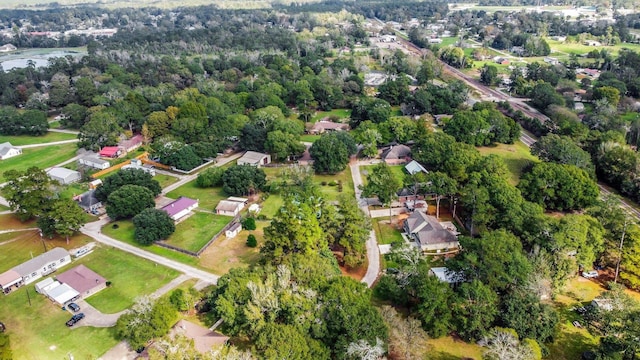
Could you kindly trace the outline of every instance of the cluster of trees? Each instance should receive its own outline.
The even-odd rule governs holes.
[[[550,54],[550,47],[544,38],[536,37],[526,33],[508,32],[502,32],[494,38],[491,45],[493,48],[510,51],[514,47],[521,47],[523,51],[521,53],[522,56],[546,56]]]
[[[451,119],[445,123],[444,132],[455,137],[457,141],[476,146],[483,146],[492,144],[496,142],[500,143],[511,144],[519,138],[520,134],[520,126],[512,119],[503,115],[496,107],[495,103],[487,102],[480,102],[473,105],[473,110],[465,110],[457,111]]]
[[[155,207],[155,198],[161,191],[158,181],[153,179],[150,174],[139,169],[124,169],[108,177],[104,180],[103,185],[96,189],[95,196],[101,201],[106,202],[106,211],[110,218],[115,220],[125,218],[131,218],[139,214],[145,209]]]
[[[127,341],[130,347],[137,350],[141,350],[145,348],[150,340],[157,337],[161,337],[167,334],[178,318],[178,312],[176,308],[168,299],[164,298],[157,300],[149,296],[145,296],[137,299],[134,305],[121,316],[119,317],[115,327],[115,333],[118,338]]]
[[[166,211],[153,208],[146,208],[133,217],[132,221],[134,225],[134,237],[136,241],[143,245],[150,245],[159,240],[167,239],[175,230],[175,225],[173,220]]]
[[[42,136],[48,132],[49,126],[45,112],[38,110],[28,110],[20,112],[12,107],[4,106],[0,108],[0,135],[19,135]]]
[[[70,236],[77,232],[86,221],[85,213],[74,200],[57,197],[56,185],[44,170],[35,167],[31,167],[24,171],[11,170],[4,173],[4,177],[7,182],[2,189],[3,195],[9,203],[11,209],[22,222],[35,218],[43,236],[51,237],[55,234],[65,237],[68,243]]]
[[[333,132],[323,134],[318,140],[314,142],[308,151],[314,160],[313,167],[317,173],[324,173],[335,174],[345,169],[351,156],[357,153],[357,146],[355,141],[349,133],[345,132]]]
[[[249,165],[241,165],[231,167],[224,171],[221,178],[223,190],[226,194],[234,196],[241,196],[254,194],[264,189],[266,184],[266,175],[264,171],[257,167]]]

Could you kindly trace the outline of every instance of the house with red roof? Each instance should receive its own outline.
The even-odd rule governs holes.
[[[99,155],[101,157],[111,158],[115,158],[119,157],[122,153],[121,149],[119,147],[115,146],[105,146],[100,150]]]
[[[84,298],[94,294],[103,289],[106,288],[106,279],[93,271],[84,265],[80,265],[56,276],[56,280],[61,283],[69,286]]]
[[[185,197],[181,197],[176,200],[168,204],[161,208],[161,210],[165,211],[175,222],[187,215],[193,210],[198,207],[200,201]]]

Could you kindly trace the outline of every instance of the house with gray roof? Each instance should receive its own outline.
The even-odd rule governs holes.
[[[0,144],[0,160],[4,160],[13,157],[17,156],[22,154],[22,149],[14,146],[9,142],[5,142]]]
[[[442,226],[436,218],[421,211],[415,211],[404,221],[403,228],[406,234],[420,247],[422,251],[436,253],[458,250],[460,245],[456,237],[453,233]]]
[[[0,283],[0,285],[7,295],[7,288],[10,292],[12,286],[19,287],[33,282],[42,277],[50,274],[54,272],[59,268],[71,263],[71,257],[67,250],[58,247],[37,256],[21,264],[16,266],[11,270],[0,275],[0,280],[6,283]],[[20,276],[20,280],[15,276]]]
[[[408,146],[400,144],[401,145],[392,145],[381,152],[381,159],[385,162],[390,165],[395,165],[407,163],[410,158],[409,157],[411,150]]]
[[[242,157],[237,160],[237,165],[249,165],[259,167],[271,163],[271,155],[252,151],[247,151]]]
[[[53,180],[58,182],[63,185],[72,183],[77,182],[81,179],[81,174],[77,171],[72,170],[61,167],[54,167],[47,171],[48,176]]]
[[[106,160],[99,158],[97,154],[93,153],[84,156],[78,159],[78,164],[101,170],[106,169],[110,166],[110,162]]]

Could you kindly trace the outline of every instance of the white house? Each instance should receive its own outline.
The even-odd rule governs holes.
[[[64,185],[76,182],[81,179],[81,175],[79,172],[72,170],[60,167],[54,167],[47,171],[48,176],[53,180],[58,182]]]
[[[9,52],[17,50],[17,47],[12,44],[6,44],[1,46],[0,47],[0,52]]]
[[[144,166],[144,165],[140,159],[131,159],[130,164],[124,165],[120,170],[133,169],[141,170],[148,173],[152,176],[156,176],[156,172],[154,168],[149,166]]]
[[[67,250],[58,247],[35,257],[11,269],[22,277],[22,285],[31,283],[42,277],[55,272],[59,267],[63,267],[71,262],[71,258],[69,253]]]
[[[22,149],[14,146],[9,142],[5,142],[0,144],[0,160],[4,160],[13,157],[17,156],[22,154]]]
[[[84,156],[78,159],[78,163],[82,165],[102,170],[110,167],[110,162],[106,160],[99,158],[96,153],[95,155],[90,155]]]
[[[242,231],[242,227],[240,223],[236,223],[230,227],[225,233],[227,239],[230,239],[235,237]]]
[[[246,165],[257,166],[257,167],[271,163],[271,155],[252,151],[247,151],[242,157],[237,160],[237,165]]]
[[[193,210],[199,206],[199,202],[196,198],[195,200],[187,197],[182,196],[176,200],[168,204],[161,208],[161,210],[165,211],[175,222],[187,215]]]
[[[228,216],[237,216],[244,207],[246,203],[245,201],[238,201],[234,199],[240,199],[245,200],[247,199],[230,197],[226,200],[221,200],[216,207],[216,214]]]

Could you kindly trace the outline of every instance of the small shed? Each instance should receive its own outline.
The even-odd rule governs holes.
[[[77,171],[72,170],[60,167],[54,167],[47,171],[48,176],[53,180],[58,182],[64,185],[76,182],[81,179],[81,174]]]
[[[240,223],[236,223],[230,227],[225,233],[227,239],[230,239],[235,237],[242,231],[242,227]]]
[[[46,294],[48,298],[57,303],[64,306],[66,303],[70,302],[79,298],[79,293],[68,285],[66,284],[59,284],[59,285],[48,290]]]
[[[247,151],[242,157],[237,160],[237,165],[249,165],[259,167],[271,163],[271,155],[252,151]]]
[[[242,202],[238,202],[229,200],[221,200],[216,207],[216,214],[228,216],[234,216],[238,215],[241,210],[243,209],[244,205]]]
[[[405,169],[410,175],[414,175],[420,172],[427,174],[428,172],[421,164],[414,160],[413,160],[406,165],[405,164]]]
[[[54,283],[54,279],[50,277],[38,282],[35,286],[36,293],[37,292],[43,294],[45,294],[44,290],[50,285],[53,283]]]

